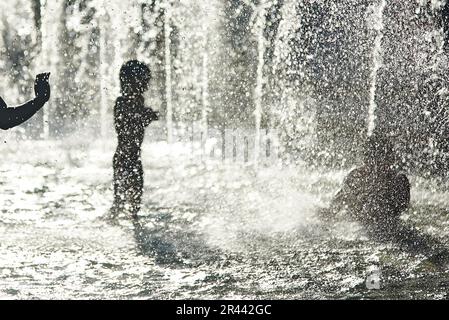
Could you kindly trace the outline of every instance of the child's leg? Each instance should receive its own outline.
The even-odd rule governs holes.
[[[137,160],[134,165],[129,178],[129,187],[127,191],[127,203],[129,207],[130,214],[135,217],[140,209],[141,205],[143,190],[143,169],[141,161]]]
[[[123,161],[121,161],[116,152],[114,156],[113,163],[113,180],[114,196],[114,200],[113,205],[111,209],[111,216],[116,217],[119,213],[123,211],[125,207],[126,191],[126,170],[123,166]]]

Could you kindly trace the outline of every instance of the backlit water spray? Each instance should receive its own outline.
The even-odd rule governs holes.
[[[171,72],[172,68],[171,63],[171,50],[170,46],[171,42],[170,36],[171,32],[171,0],[165,0],[164,21],[164,33],[165,73],[165,82],[166,116],[167,140],[168,144],[173,142],[173,118],[172,95],[172,76]]]
[[[383,20],[383,15],[386,5],[386,0],[381,0],[377,7],[371,7],[372,12],[368,21],[368,26],[377,33],[376,34],[372,56],[373,60],[373,68],[370,76],[371,84],[369,94],[368,124],[368,135],[370,136],[373,132],[375,128],[376,122],[376,107],[377,107],[375,99],[376,97],[376,90],[377,78],[378,72],[382,65],[382,42],[384,25]]]
[[[51,77],[54,84],[53,87],[53,92],[55,92],[57,88],[57,78],[58,74],[56,69],[59,58],[58,45],[58,40],[59,32],[56,30],[60,30],[59,21],[62,11],[62,1],[49,1],[49,0],[41,2],[41,37],[42,41],[41,48],[41,52],[38,58],[40,70],[36,70],[43,73],[46,69],[52,73]],[[43,139],[49,139],[49,115],[53,110],[51,101],[48,107],[43,109]]]
[[[254,93],[255,109],[254,113],[255,117],[255,136],[254,159],[254,164],[257,168],[259,158],[260,148],[260,133],[262,110],[262,106],[263,88],[264,80],[263,76],[264,68],[265,41],[264,32],[266,21],[266,2],[263,0],[259,6],[257,15],[256,20],[256,29],[258,57],[257,70],[256,85]]]

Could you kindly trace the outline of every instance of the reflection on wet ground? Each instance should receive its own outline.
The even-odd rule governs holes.
[[[146,175],[144,206],[138,220],[132,220],[125,217],[114,223],[103,218],[112,201],[110,163],[113,145],[88,147],[58,145],[50,148],[45,142],[25,144],[19,149],[7,148],[0,166],[0,298],[93,298],[129,299],[182,298],[308,298],[314,299],[341,298],[448,298],[449,276],[445,270],[439,270],[422,256],[411,256],[390,245],[380,245],[369,240],[357,224],[343,221],[334,226],[323,225],[315,217],[315,207],[324,205],[343,177],[343,172],[325,173],[303,172],[298,168],[261,168],[257,173],[240,165],[215,162],[204,164],[194,163],[180,153],[175,157],[161,151],[161,145],[148,145],[144,154]],[[423,231],[445,240],[449,227],[443,193],[438,197],[415,179],[413,206],[404,217],[407,222],[415,224]],[[366,284],[368,268],[380,270],[380,290],[369,290]]]

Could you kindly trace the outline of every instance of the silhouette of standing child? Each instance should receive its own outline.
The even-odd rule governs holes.
[[[136,60],[132,60],[125,63],[120,70],[120,74],[121,96],[117,98],[114,108],[114,116],[115,128],[118,138],[118,145],[113,160],[113,169],[114,203],[110,213],[110,217],[114,218],[121,213],[135,217],[140,209],[143,190],[143,169],[141,159],[141,147],[144,137],[145,128],[153,121],[158,120],[158,113],[149,108],[144,106],[144,102],[143,93],[148,89],[151,78],[151,73],[149,68],[144,64]]]

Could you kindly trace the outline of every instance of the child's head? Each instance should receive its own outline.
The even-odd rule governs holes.
[[[121,91],[123,95],[138,95],[144,93],[148,89],[151,76],[151,72],[148,66],[140,61],[134,60],[130,60],[123,65],[120,70],[120,79]]]

